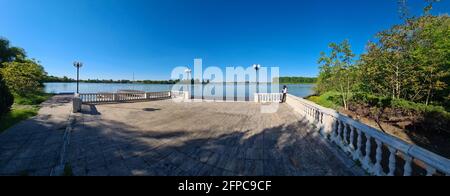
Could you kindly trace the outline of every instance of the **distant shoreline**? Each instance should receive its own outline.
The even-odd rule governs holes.
[[[97,83],[114,84],[169,84],[167,85],[174,84],[189,84],[189,80],[129,80],[115,80],[109,79],[111,80],[101,79],[89,79],[87,80],[80,80],[80,83],[88,83],[93,84]],[[277,83],[281,85],[298,84],[314,84],[317,82],[317,78],[311,77],[280,77],[273,80],[279,82]],[[45,83],[76,83],[76,80],[68,77],[62,77],[48,76],[42,81]],[[257,84],[257,82],[247,82],[249,81],[241,82],[210,82],[209,78],[202,81],[198,79],[193,79],[191,83],[198,84],[236,84],[234,83],[241,84]],[[259,82],[259,84],[272,84],[275,82]]]
[[[92,82],[80,81],[80,84],[156,84],[169,85],[182,84],[184,85],[189,83],[154,83],[136,82]],[[290,85],[301,84],[317,84],[315,83],[273,83],[261,82],[259,83],[260,85],[269,84]],[[258,83],[252,82],[253,83],[241,82],[236,82],[238,83],[230,82],[227,82],[223,83],[203,83],[204,84],[202,85],[211,84],[254,84],[256,85]],[[76,81],[70,81],[66,82],[62,81],[53,81],[49,82],[43,82],[46,83],[76,83]],[[194,85],[203,84],[201,83],[194,83],[196,84]]]

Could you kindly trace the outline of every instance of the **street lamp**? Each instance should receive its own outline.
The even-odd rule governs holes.
[[[259,92],[259,73],[258,73],[261,67],[261,65],[259,64],[254,64],[253,67],[256,71],[256,76],[257,90],[256,88],[257,92],[258,94]]]
[[[77,94],[79,94],[79,70],[83,65],[83,63],[81,62],[74,62],[73,66],[74,64],[74,67],[78,68],[77,69]]]
[[[192,81],[190,77],[190,76],[192,72],[192,70],[188,68],[185,70],[185,72],[187,75],[187,79],[189,82],[187,86],[188,92],[190,92],[190,90],[191,90],[189,85],[192,85]]]
[[[190,74],[191,76],[192,70],[188,68],[188,69],[185,70],[186,75],[187,73],[187,78],[190,82],[191,84]]]

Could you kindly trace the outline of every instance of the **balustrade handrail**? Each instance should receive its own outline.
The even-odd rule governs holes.
[[[373,138],[380,141],[385,144],[407,155],[419,160],[432,167],[436,169],[449,175],[450,173],[450,160],[436,154],[416,145],[410,144],[400,139],[388,134],[382,132],[374,128],[357,121],[347,116],[341,114],[334,110],[327,108],[323,107],[312,102],[292,95],[289,95],[290,98],[294,99],[307,107],[314,108],[322,114],[330,116],[355,128],[363,132]]]
[[[282,98],[282,94],[280,93],[255,93],[255,102],[266,102],[264,103],[271,102],[280,102]]]
[[[117,93],[83,93],[79,94],[79,96],[83,103],[91,103],[104,102],[125,101],[143,100],[159,98],[167,98],[171,97],[172,92],[170,91],[166,91],[162,92],[135,92],[123,93],[125,92]]]

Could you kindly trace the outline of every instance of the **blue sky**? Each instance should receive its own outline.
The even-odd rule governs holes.
[[[136,79],[169,79],[171,71],[176,66],[193,65],[193,58],[202,58],[205,66],[248,66],[257,63],[267,66],[279,66],[281,76],[316,76],[318,72],[317,60],[321,51],[327,50],[328,43],[349,39],[356,53],[363,53],[365,44],[378,32],[400,22],[397,10],[397,0],[257,0],[26,0],[0,0],[0,35],[10,40],[13,45],[25,48],[29,56],[40,61],[50,75],[75,77],[75,72],[71,64],[75,60],[83,60],[82,78],[103,79],[131,79],[134,71]],[[444,0],[435,6],[434,13],[448,13],[450,6],[449,1]],[[420,13],[423,4],[423,0],[409,0],[411,13]]]

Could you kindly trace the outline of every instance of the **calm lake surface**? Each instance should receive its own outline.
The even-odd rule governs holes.
[[[80,93],[86,93],[115,92],[119,90],[136,90],[148,92],[157,92],[189,89],[189,86],[185,85],[177,85],[175,90],[174,85],[156,84],[127,84],[105,83],[80,83]],[[224,95],[231,95],[237,97],[244,97],[248,99],[252,99],[254,94],[257,90],[257,84],[209,84],[207,85],[192,85],[190,91],[194,93],[196,89],[199,93],[203,87],[204,92],[208,92],[209,95],[204,94],[203,96],[207,98],[212,96],[213,97],[217,94],[216,91],[222,90]],[[76,92],[76,83],[45,83],[45,91],[48,93],[72,93]],[[314,94],[313,90],[314,84],[288,84],[289,93],[300,97],[304,97]],[[279,93],[284,85],[280,85],[278,89],[274,88],[271,84],[260,84],[258,92],[265,93],[265,92],[270,93],[275,90]],[[197,99],[198,95],[195,95]]]

